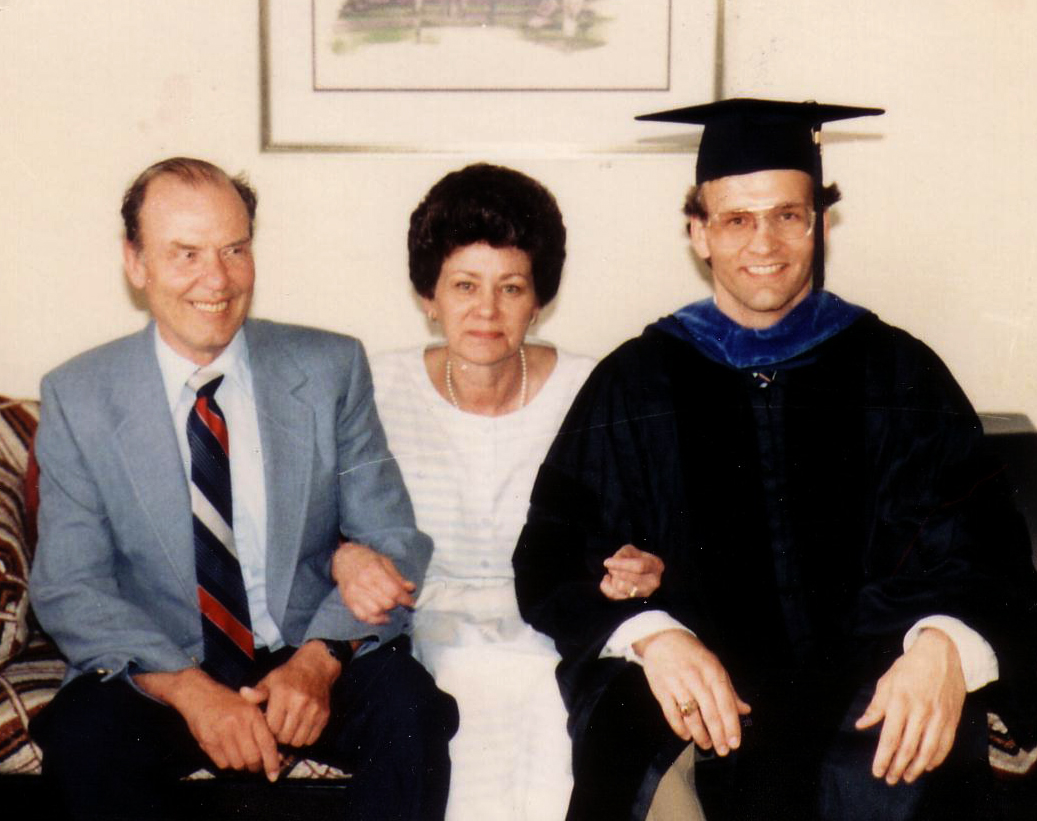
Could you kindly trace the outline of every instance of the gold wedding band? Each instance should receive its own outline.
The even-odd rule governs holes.
[[[698,707],[697,702],[693,699],[679,703],[678,706],[679,710],[682,716],[687,717],[691,715]]]
[[[635,598],[638,594],[638,589],[636,585],[633,585],[628,593],[628,598]]]

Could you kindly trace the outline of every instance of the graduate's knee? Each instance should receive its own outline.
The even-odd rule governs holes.
[[[574,787],[569,819],[596,819],[629,818],[634,807],[642,805],[647,810],[660,779],[686,745],[670,728],[648,685],[642,669],[637,665],[616,659],[597,661],[586,690],[577,696],[572,715],[574,742]]]
[[[918,819],[970,819],[983,816],[977,813],[987,795],[992,777],[987,756],[986,706],[978,696],[967,697],[952,749],[946,759],[931,772],[926,772],[910,785],[902,781],[892,787],[872,774],[872,765],[881,731],[881,724],[863,731],[854,728],[853,723],[867,705],[871,690],[869,686],[858,693],[822,758],[819,783],[818,816],[823,819],[856,819],[879,818],[890,821],[914,821]]]

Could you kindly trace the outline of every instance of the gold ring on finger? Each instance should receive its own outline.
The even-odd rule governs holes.
[[[691,699],[677,704],[681,715],[688,718],[694,711],[698,709],[698,705],[695,699]]]
[[[637,597],[638,593],[638,587],[635,585],[633,585],[628,593],[628,598],[632,598]]]

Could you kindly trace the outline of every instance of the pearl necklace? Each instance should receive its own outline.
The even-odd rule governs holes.
[[[524,349],[524,344],[519,349],[521,376],[519,398],[519,408],[524,407],[527,402],[528,380],[527,361]],[[445,383],[448,395],[451,402],[459,411],[461,408],[455,392],[452,377],[452,363],[448,352],[445,370]]]

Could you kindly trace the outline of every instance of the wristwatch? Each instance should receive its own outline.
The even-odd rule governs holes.
[[[344,669],[353,657],[354,653],[351,642],[344,640],[321,639],[330,655],[341,663]]]

